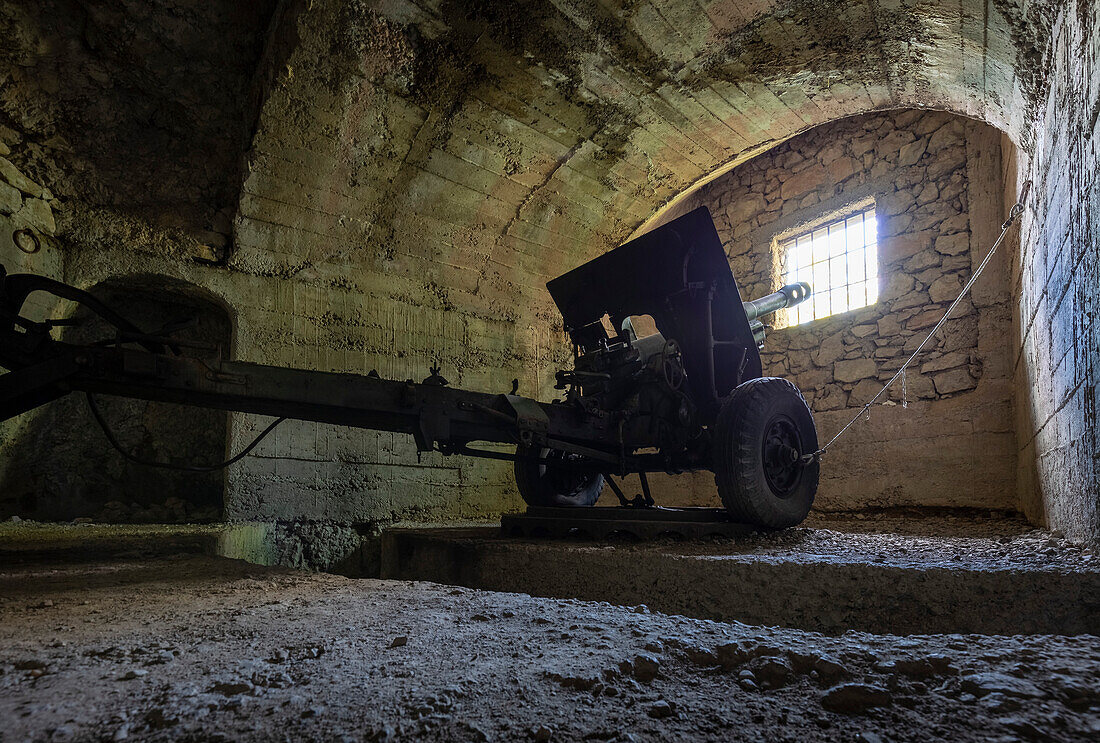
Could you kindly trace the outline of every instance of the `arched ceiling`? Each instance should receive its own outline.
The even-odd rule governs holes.
[[[872,0],[857,2],[713,0],[434,2],[316,3],[298,17],[299,42],[267,102],[254,145],[256,158],[242,198],[242,216],[268,223],[241,241],[240,266],[272,259],[268,247],[283,240],[274,260],[288,270],[324,275],[324,266],[363,265],[388,272],[387,262],[432,276],[453,290],[479,294],[489,282],[502,295],[540,293],[542,281],[618,243],[679,192],[802,130],[841,117],[884,107],[928,106],[976,116],[1025,139],[1029,104],[1042,82],[1040,73],[1052,11],[1031,3],[1026,14],[1010,1],[919,2]],[[304,225],[329,239],[313,240],[287,230]],[[293,204],[291,183],[316,197]],[[268,218],[275,202],[286,207],[284,217]]]
[[[882,108],[928,106],[986,119],[1026,145],[1031,111],[1041,89],[1051,23],[1062,2],[1004,0],[790,0],[377,0],[284,0],[277,4],[160,0],[144,9],[111,14],[109,2],[50,0],[51,14],[4,7],[0,19],[21,43],[1,57],[4,119],[37,140],[39,172],[58,141],[54,159],[80,165],[73,177],[97,183],[97,189],[69,189],[78,198],[117,206],[153,189],[159,206],[201,203],[197,218],[239,201],[233,268],[245,272],[341,283],[370,291],[403,292],[402,281],[438,286],[446,301],[510,317],[525,298],[545,305],[544,280],[622,241],[676,195],[800,131],[840,117]],[[251,129],[243,186],[226,197],[243,131]],[[98,84],[66,93],[70,80]]]

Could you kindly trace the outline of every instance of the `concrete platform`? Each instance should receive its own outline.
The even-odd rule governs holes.
[[[503,537],[498,527],[395,529],[383,534],[382,576],[549,597],[601,601],[706,619],[799,628],[834,634],[857,630],[879,633],[1100,634],[1100,562],[1088,550],[1014,521],[965,522],[949,519],[853,522],[841,528],[801,528],[734,539],[683,542],[629,543],[555,540]]]
[[[219,541],[226,528],[225,524],[105,524],[93,523],[75,524],[19,521],[0,521],[0,559],[9,564],[15,564],[102,559],[117,557],[138,557],[149,558],[177,554],[219,555]]]

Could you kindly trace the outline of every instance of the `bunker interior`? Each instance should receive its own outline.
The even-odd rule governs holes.
[[[184,343],[170,336],[171,329],[146,333],[86,291],[34,274],[0,275],[0,364],[10,371],[0,377],[0,420],[9,418],[75,391],[84,392],[109,441],[128,457],[98,413],[93,395],[107,394],[410,434],[419,450],[512,460],[520,496],[532,507],[594,505],[606,481],[625,505],[628,501],[610,475],[640,474],[645,495],[636,504],[653,505],[644,473],[713,470],[724,507],[739,521],[777,528],[799,523],[809,511],[817,486],[818,462],[804,457],[817,449],[813,417],[797,388],[786,380],[761,377],[759,316],[802,301],[810,291],[805,283],[744,305],[708,210],[700,207],[547,283],[575,347],[575,367],[557,373],[558,388],[567,390],[563,400],[545,403],[514,394],[491,394],[451,388],[435,366],[421,383],[381,379],[377,374],[359,375],[284,368],[222,359],[220,349]],[[84,305],[114,328],[116,335],[84,346],[55,340],[50,331],[67,320],[32,321],[21,314],[26,298],[37,291]],[[637,339],[628,319],[646,313],[653,318],[659,332]],[[469,446],[475,442],[517,445],[514,454]],[[609,316],[613,333],[601,321]]]

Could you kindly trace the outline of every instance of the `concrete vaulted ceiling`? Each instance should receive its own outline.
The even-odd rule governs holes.
[[[897,0],[768,2],[757,0],[521,0],[517,2],[342,1],[218,3],[178,0],[122,4],[52,0],[31,6],[1,8],[0,21],[13,41],[4,54],[3,115],[40,142],[39,158],[24,165],[69,197],[134,212],[202,234],[239,208],[233,267],[245,272],[347,281],[349,269],[419,277],[444,288],[461,307],[514,317],[517,291],[538,306],[546,303],[542,282],[580,261],[620,243],[680,193],[800,131],[842,117],[876,109],[917,106],[941,108],[987,120],[1024,142],[1056,3],[973,0],[946,3]],[[77,178],[50,177],[59,166]]]
[[[941,108],[985,119],[1026,143],[1029,103],[1043,83],[1039,74],[1051,12],[1032,3],[1026,15],[1014,2],[770,2],[685,0],[532,2],[459,2],[315,3],[295,16],[297,38],[274,77],[253,144],[252,172],[243,185],[238,266],[322,276],[352,265],[428,277],[482,309],[514,316],[517,292],[538,306],[546,300],[540,284],[560,271],[622,242],[667,202],[700,182],[809,127],[868,110],[916,106]],[[302,238],[301,226],[325,239]]]

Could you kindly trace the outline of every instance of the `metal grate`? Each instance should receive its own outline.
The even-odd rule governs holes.
[[[787,311],[788,325],[800,324],[871,305],[878,300],[878,265],[875,209],[873,205],[853,215],[833,221],[785,240],[779,247],[783,262],[783,284],[806,281],[813,287],[810,299]]]

